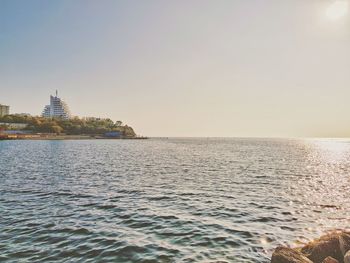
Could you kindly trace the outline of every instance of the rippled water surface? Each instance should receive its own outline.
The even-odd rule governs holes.
[[[0,262],[267,262],[273,248],[279,244],[295,245],[330,229],[348,227],[350,219],[349,175],[350,171],[350,142],[342,140],[202,139],[152,139],[146,140],[36,141],[0,141]]]

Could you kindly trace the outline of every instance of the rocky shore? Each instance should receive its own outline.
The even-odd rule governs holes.
[[[320,238],[311,242],[307,244],[302,247],[294,248],[294,249],[287,247],[277,247],[274,252],[271,259],[271,263],[350,263],[350,232],[344,231],[337,231],[320,237]]]

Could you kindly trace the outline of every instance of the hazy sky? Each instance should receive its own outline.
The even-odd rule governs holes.
[[[0,103],[11,105],[12,112],[27,112],[38,115],[57,88],[61,97],[65,99],[74,115],[107,117],[127,123],[134,127],[139,134],[152,136],[350,136],[350,22],[347,0],[310,0],[171,0],[78,1],[32,0],[0,0]]]

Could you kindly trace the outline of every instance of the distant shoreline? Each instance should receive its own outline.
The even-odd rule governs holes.
[[[148,139],[148,137],[108,137],[102,136],[82,135],[39,135],[33,134],[35,135],[12,135],[0,136],[0,141],[3,140],[97,140],[101,139],[110,140],[139,140]]]

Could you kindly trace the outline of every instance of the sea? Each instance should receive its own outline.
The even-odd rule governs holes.
[[[242,138],[153,138],[146,140],[130,140],[0,141],[0,262],[119,262],[124,263],[217,262],[268,262],[275,247],[279,245],[298,246],[328,231],[349,228],[350,221],[350,141],[343,139],[274,139]]]

